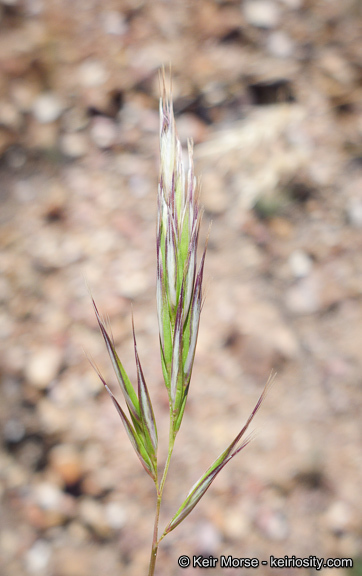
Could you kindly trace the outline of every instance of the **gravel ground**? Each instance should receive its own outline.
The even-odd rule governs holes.
[[[0,0],[0,371],[2,428],[0,454],[0,574],[6,576],[139,576],[147,573],[155,500],[153,485],[134,455],[119,418],[85,356],[95,361],[116,394],[117,388],[91,305],[87,283],[102,312],[109,317],[118,350],[131,379],[136,377],[131,334],[131,302],[134,310],[139,353],[154,405],[161,440],[160,459],[165,460],[168,431],[168,405],[160,367],[155,295],[155,230],[158,163],[158,70],[162,64],[172,63],[174,101],[180,139],[194,138],[196,173],[202,176],[202,201],[205,207],[201,244],[212,221],[205,275],[207,290],[188,405],[176,446],[165,495],[161,525],[169,521],[191,486],[242,427],[272,369],[279,374],[258,418],[256,440],[222,472],[190,517],[162,542],[156,576],[191,575],[204,570],[177,567],[180,554],[244,557],[268,560],[270,556],[353,558],[354,570],[338,569],[339,576],[359,576],[362,572],[361,428],[362,320],[362,10],[360,0],[200,0],[196,2],[157,0]],[[217,567],[212,574],[248,574],[250,569]],[[316,570],[285,568],[279,574],[309,576]],[[275,568],[259,567],[253,574],[275,574]],[[338,573],[326,568],[323,575]]]

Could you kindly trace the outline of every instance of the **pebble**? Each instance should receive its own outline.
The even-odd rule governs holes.
[[[14,443],[18,443],[24,438],[25,434],[25,426],[21,421],[17,419],[11,418],[5,422],[3,433],[5,438],[7,442]]]
[[[54,379],[58,374],[63,358],[63,354],[61,349],[54,347],[44,347],[34,352],[29,359],[25,367],[25,375],[29,383],[40,389],[45,389]]]
[[[33,104],[32,108],[34,116],[40,124],[46,124],[51,123],[57,120],[61,115],[64,109],[64,107],[58,96],[55,93],[50,92],[44,93],[37,97]]]
[[[80,548],[69,545],[65,547],[57,547],[54,551],[54,555],[53,560],[54,564],[57,568],[53,575],[57,576],[91,576],[95,573],[93,569],[94,556],[88,548]]]
[[[72,540],[73,541],[82,542],[86,542],[88,539],[89,535],[87,529],[76,519],[70,523],[68,529],[68,533]]]
[[[43,482],[36,486],[34,491],[36,503],[42,508],[48,510],[60,510],[63,499],[64,493],[55,485],[47,482]]]
[[[69,158],[75,159],[80,158],[86,155],[88,151],[88,139],[85,133],[78,132],[63,134],[60,139],[60,149],[63,154]]]
[[[110,502],[105,505],[105,516],[107,523],[109,527],[115,530],[119,530],[126,524],[127,518],[127,514],[124,507],[120,503],[114,502]]]
[[[27,139],[27,146],[29,147],[31,142],[32,148],[47,151],[51,151],[55,149],[57,144],[58,134],[58,128],[56,122],[40,124],[38,122],[34,121],[33,125],[30,127]]]
[[[274,28],[279,22],[280,16],[278,8],[275,2],[267,0],[248,0],[243,3],[243,14],[248,24],[262,28]]]
[[[116,124],[110,119],[102,116],[98,116],[93,120],[90,131],[91,138],[98,148],[103,149],[111,148],[115,144],[117,140],[118,132]]]
[[[47,398],[40,398],[37,405],[37,410],[40,422],[43,429],[46,433],[51,434],[62,432],[66,430],[69,424],[69,413],[60,406],[58,406]]]
[[[44,530],[57,527],[63,525],[65,520],[65,517],[62,511],[54,510],[45,510],[38,506],[30,503],[26,506],[24,510],[25,518],[30,525],[35,529]]]
[[[4,312],[2,314],[0,311],[0,340],[7,340],[12,335],[14,328],[14,320],[11,316],[11,315]]]
[[[8,128],[13,130],[17,130],[20,126],[21,121],[21,117],[17,109],[11,102],[5,101],[0,101],[0,124]]]
[[[235,509],[234,510],[226,511],[224,512],[225,521],[223,525],[223,530],[228,538],[239,540],[246,538],[252,529],[250,521],[247,514],[243,511]]]
[[[31,574],[35,574],[38,576],[47,573],[47,569],[51,558],[52,553],[50,545],[44,540],[37,540],[26,554],[25,561],[27,571]]]
[[[0,154],[1,154],[7,150],[10,146],[14,144],[14,137],[10,134],[8,130],[4,129],[1,128],[1,125],[0,127]]]
[[[276,216],[270,219],[269,226],[270,230],[280,238],[286,240],[290,239],[292,236],[294,231],[293,226],[290,221],[284,218]]]
[[[288,523],[284,514],[282,511],[266,508],[261,510],[256,522],[258,527],[265,536],[271,540],[277,541],[281,541],[287,538],[289,532],[289,528]]]
[[[312,314],[318,311],[321,306],[321,287],[318,279],[311,275],[301,279],[298,283],[287,290],[285,297],[285,302],[288,309],[293,313],[302,315],[305,314]]]
[[[339,500],[333,503],[328,509],[325,515],[325,518],[327,526],[332,532],[336,534],[340,534],[347,531],[351,526],[352,516],[352,512],[349,505],[345,502]]]
[[[116,483],[115,482],[114,475],[110,469],[103,466],[94,466],[94,470],[87,474],[82,483],[82,490],[84,493],[93,497],[102,495],[104,493],[114,489]]]
[[[356,199],[351,199],[347,207],[347,217],[350,224],[356,228],[362,228],[362,200]]]
[[[35,82],[31,82],[22,80],[17,80],[12,85],[10,94],[14,103],[19,111],[23,113],[27,113],[31,111],[33,107],[34,103],[36,99],[39,95],[40,89],[39,85]]]
[[[101,14],[101,19],[104,30],[106,34],[121,36],[127,32],[128,28],[127,24],[124,17],[122,16],[120,12],[113,10],[105,11]]]
[[[64,129],[65,133],[72,132],[77,132],[83,130],[88,126],[89,122],[89,118],[87,114],[85,109],[78,107],[73,107],[64,112],[62,119],[62,126]]]
[[[302,278],[308,276],[312,268],[312,261],[308,254],[301,250],[294,250],[289,258],[289,265],[293,274],[297,278]]]
[[[105,83],[109,75],[103,64],[99,61],[95,60],[85,60],[79,67],[77,76],[80,82],[83,86],[88,88],[92,87],[99,86]]]
[[[204,98],[208,105],[213,106],[222,105],[227,100],[228,96],[227,90],[225,86],[224,86],[219,82],[210,82],[205,85],[203,90],[204,94]]]
[[[0,534],[0,552],[3,559],[8,559],[14,557],[18,550],[19,546],[18,533],[10,529],[6,529],[4,526]]]
[[[199,524],[197,531],[197,549],[206,554],[215,554],[219,547],[222,539],[219,531],[213,523],[209,522],[203,522]]]
[[[85,524],[95,531],[98,535],[104,537],[109,535],[111,531],[109,524],[107,520],[104,508],[100,503],[90,498],[86,497],[80,502],[79,509],[79,514],[84,524]]]
[[[41,14],[44,10],[44,1],[46,0],[26,0],[25,4],[25,8],[28,15],[33,16],[33,17]]]
[[[14,170],[18,170],[24,166],[26,162],[27,158],[26,151],[22,148],[15,146],[8,149],[5,158],[7,164],[10,168]],[[0,299],[1,297],[1,287],[0,289]]]
[[[294,44],[290,38],[289,35],[282,31],[278,31],[272,32],[269,37],[267,43],[267,47],[270,54],[279,58],[288,58],[292,56],[294,49]]]
[[[66,485],[72,485],[79,481],[83,473],[81,457],[78,451],[70,445],[65,444],[61,444],[54,447],[49,454],[49,460],[52,468]]]

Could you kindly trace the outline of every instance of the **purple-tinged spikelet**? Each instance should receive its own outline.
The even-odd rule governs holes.
[[[190,381],[200,317],[203,268],[205,252],[198,273],[196,268],[199,233],[202,214],[199,203],[199,191],[193,168],[193,146],[190,140],[188,144],[188,171],[186,176],[183,160],[182,148],[176,132],[172,98],[168,96],[163,81],[163,94],[160,100],[160,146],[161,164],[158,191],[157,268],[157,300],[160,336],[161,355],[165,380],[173,410],[174,421],[180,425],[185,404],[184,400]]]

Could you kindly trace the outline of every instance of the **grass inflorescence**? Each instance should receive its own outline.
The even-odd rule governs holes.
[[[98,374],[111,398],[123,423],[129,438],[142,465],[155,484],[157,497],[154,527],[148,576],[154,576],[158,548],[161,540],[184,520],[198,503],[216,477],[228,462],[250,443],[252,435],[245,436],[251,422],[259,409],[272,380],[270,378],[248,420],[236,437],[194,485],[177,511],[159,537],[159,518],[163,492],[176,437],[181,425],[188,397],[194,360],[203,300],[203,279],[207,242],[198,265],[197,260],[198,242],[203,210],[200,204],[200,189],[194,173],[192,140],[188,141],[188,166],[185,170],[181,144],[177,135],[171,93],[167,91],[164,75],[162,75],[162,95],[160,99],[160,171],[158,187],[157,250],[157,304],[162,371],[169,402],[170,420],[168,455],[161,474],[157,457],[158,440],[157,427],[150,397],[139,358],[133,321],[132,322],[135,358],[137,371],[137,387],[133,386],[117,354],[112,336],[93,301],[96,317],[102,334],[128,410],[128,414],[124,411],[97,368]]]

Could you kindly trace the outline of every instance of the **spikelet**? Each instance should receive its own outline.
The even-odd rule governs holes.
[[[193,161],[193,144],[191,139],[188,143],[188,170],[186,175],[181,144],[177,135],[174,116],[172,98],[167,95],[163,76],[163,92],[160,101],[160,151],[161,163],[158,190],[157,263],[157,301],[162,365],[165,382],[168,390],[173,416],[174,430],[176,433],[181,423],[190,382],[199,326],[202,303],[202,284],[206,247],[197,271],[197,253],[200,225],[203,211],[199,203],[199,188],[194,174]]]

